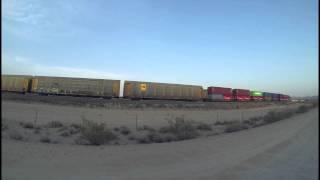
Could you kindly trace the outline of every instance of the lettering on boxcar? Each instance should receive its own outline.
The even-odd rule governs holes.
[[[147,87],[147,85],[145,84],[140,84],[140,90],[142,91],[146,91]]]

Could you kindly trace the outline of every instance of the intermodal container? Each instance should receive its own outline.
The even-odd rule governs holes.
[[[231,88],[219,87],[208,87],[208,99],[214,101],[231,101],[232,99],[232,90]]]
[[[280,94],[280,101],[289,101],[290,97],[290,96],[282,94]]]
[[[280,94],[272,93],[272,101],[280,101]]]
[[[111,98],[112,97],[119,97],[120,89],[120,80],[93,79],[81,78],[58,77],[36,76],[32,80],[32,92],[36,93],[45,94],[69,95],[84,96],[107,97]]]
[[[4,91],[19,92],[24,93],[28,91],[31,87],[30,88],[29,84],[31,80],[32,76],[18,75],[2,75],[1,78],[1,90]]]
[[[123,97],[125,98],[136,99],[161,99],[184,100],[201,100],[203,96],[203,90],[202,86],[189,85],[177,84],[159,83],[153,82],[131,81],[125,81],[124,84],[124,92]]]
[[[266,101],[272,101],[272,93],[264,92],[263,93],[263,100]]]
[[[232,91],[233,95],[233,99],[236,101],[250,101],[250,90],[244,89],[233,89]]]
[[[250,91],[251,100],[255,101],[259,101],[263,100],[263,93],[260,91]]]

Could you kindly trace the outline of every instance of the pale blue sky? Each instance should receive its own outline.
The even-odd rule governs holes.
[[[196,0],[138,0],[134,1],[108,0],[2,0],[2,72],[9,74],[21,74],[118,79],[123,80],[137,80],[174,83],[182,83],[206,86],[224,86],[234,88],[243,88],[288,94],[292,96],[301,96],[318,95],[318,2],[314,0],[246,0],[241,1],[227,0]]]

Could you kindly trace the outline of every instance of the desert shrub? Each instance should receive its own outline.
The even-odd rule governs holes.
[[[87,120],[83,120],[83,124],[80,130],[81,134],[81,137],[86,140],[92,145],[100,145],[105,144],[113,140],[117,139],[117,136],[110,131],[106,126],[104,123],[98,123]]]
[[[212,129],[212,128],[209,124],[203,123],[199,123],[196,128],[199,130],[206,131],[211,131]]]
[[[50,143],[51,141],[51,139],[49,137],[45,136],[46,137],[41,137],[40,140],[40,142],[46,143]]]
[[[226,127],[225,132],[227,132],[227,133],[239,131],[244,129],[248,129],[248,127],[243,123],[234,123],[232,124],[228,124]]]
[[[46,124],[47,129],[48,128],[58,128],[63,127],[63,124],[59,121],[52,121]]]
[[[296,113],[304,113],[308,111],[309,109],[309,107],[305,105],[301,105],[301,107],[300,105],[296,111]]]
[[[174,120],[169,120],[169,126],[166,126],[159,129],[159,132],[162,133],[169,133],[174,134],[177,138],[179,140],[191,139],[196,137],[199,135],[195,126],[194,126],[192,121],[187,121],[183,118],[178,117],[173,121]]]
[[[76,134],[80,132],[80,129],[78,129],[74,127],[70,127],[68,130],[68,131],[70,134],[71,135]]]
[[[260,124],[260,123],[263,118],[261,117],[253,117],[249,118],[249,120],[244,120],[243,123],[247,125],[255,127],[256,125]]]
[[[127,135],[131,133],[130,129],[129,128],[125,126],[121,126],[119,129],[120,133],[124,135]]]
[[[74,142],[76,143],[74,144],[83,145],[90,145],[90,142],[85,139],[81,137],[77,137]]]
[[[57,132],[61,132],[69,130],[68,129],[68,127],[67,126],[64,126],[60,127],[57,131]]]
[[[14,131],[14,132],[9,133],[9,137],[12,139],[17,140],[24,140],[23,136],[18,132]]]
[[[127,138],[132,141],[137,139],[136,138],[135,136],[131,136]]]
[[[60,134],[60,136],[65,137],[69,137],[71,134],[67,131],[63,132]]]
[[[113,130],[117,132],[121,129],[119,127],[117,127],[113,128]]]
[[[292,110],[285,110],[287,111],[279,112],[271,111],[266,114],[263,118],[264,122],[269,123],[271,123],[281,120],[291,117],[294,113],[294,111]]]
[[[144,125],[137,130],[144,130],[152,132],[153,132],[157,131],[153,128],[149,126],[145,125]]]
[[[151,143],[148,137],[146,136],[141,136],[143,137],[138,137],[137,140],[137,142],[143,144],[147,144]]]
[[[70,124],[70,127],[77,129],[80,129],[81,127],[81,125],[79,124],[74,123]]]
[[[40,134],[40,129],[34,129],[34,134]]]
[[[318,101],[314,101],[313,100],[312,105],[313,108],[318,107]]]
[[[168,134],[164,136],[163,139],[164,142],[169,142],[176,141],[177,140],[175,136]]]
[[[20,122],[20,124],[23,128],[32,129],[34,128],[34,124],[30,122]]]
[[[3,131],[8,129],[8,125],[3,123],[1,123],[2,127],[2,129]]]
[[[150,132],[147,136],[150,142],[160,143],[164,141],[163,140],[162,138],[158,133],[154,132]]]
[[[213,124],[216,125],[225,125],[232,124],[239,121],[233,120],[231,121],[218,121]]]

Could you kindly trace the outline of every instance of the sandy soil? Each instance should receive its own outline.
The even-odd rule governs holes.
[[[134,179],[206,179],[318,179],[318,110],[314,109],[307,113],[274,123],[256,128],[234,133],[171,143],[116,146],[103,146],[99,147],[56,144],[31,143],[9,140],[2,140],[2,179],[9,179]]]
[[[239,120],[239,121],[247,119],[251,117],[261,116],[272,110],[279,110],[289,108],[295,108],[299,106],[299,104],[284,105],[279,104],[270,106],[247,109],[218,110],[180,109],[144,109],[140,110],[136,109],[112,109],[100,107],[93,108],[85,107],[65,106],[42,103],[37,103],[33,102],[31,103],[2,100],[2,119],[6,121],[31,122],[36,122],[39,124],[44,124],[53,121],[59,121],[65,123],[81,123],[83,118],[98,122],[105,122],[110,128],[124,125],[132,129],[136,129],[136,123],[139,127],[146,125],[157,128],[162,126],[167,125],[169,119],[173,119],[177,117],[183,117],[187,120],[191,120],[212,124],[218,121],[230,121]]]

